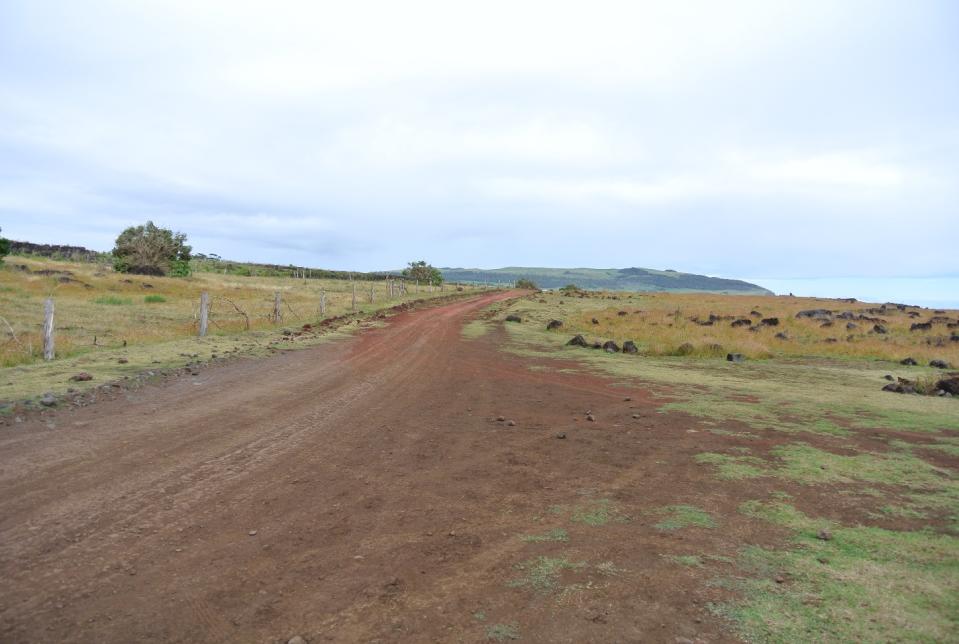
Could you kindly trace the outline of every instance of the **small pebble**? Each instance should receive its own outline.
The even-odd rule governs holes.
[[[249,536],[256,536],[257,534],[257,530],[250,530],[248,533]]]
[[[566,439],[566,434],[563,432],[561,432],[556,434],[556,438],[559,439]]]
[[[517,423],[513,420],[509,420],[506,424],[508,425],[506,426],[515,426],[516,424]]]
[[[586,420],[592,422],[596,421],[595,420],[595,417],[591,414],[589,414],[586,416]]]

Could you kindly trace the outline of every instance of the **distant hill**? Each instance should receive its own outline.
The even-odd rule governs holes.
[[[542,288],[559,288],[571,283],[583,289],[600,290],[691,292],[710,292],[772,295],[771,291],[754,284],[739,280],[711,277],[668,270],[657,270],[641,268],[607,269],[573,268],[508,267],[497,269],[440,268],[446,281],[477,283],[506,283],[528,278]]]

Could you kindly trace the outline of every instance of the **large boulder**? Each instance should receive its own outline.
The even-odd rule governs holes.
[[[563,326],[563,322],[559,320],[553,319],[548,322],[547,327],[546,325],[547,330],[552,330],[560,328]]]
[[[910,357],[907,357],[900,361],[900,364],[907,366],[915,366],[918,364],[916,360]]]
[[[940,390],[944,391],[954,396],[959,396],[959,376],[949,376],[951,377],[944,378],[938,381],[936,387]]]
[[[635,354],[638,353],[638,349],[635,343],[631,339],[624,342],[622,349],[623,353]]]
[[[567,343],[568,346],[577,346],[587,348],[589,345],[583,336],[578,334],[571,339]]]
[[[826,320],[832,318],[832,311],[825,309],[812,309],[810,310],[804,310],[797,313],[795,318],[802,318]]]
[[[511,314],[506,316],[505,320],[506,322],[510,322],[521,323],[522,321],[521,317],[517,315],[513,314]]]
[[[742,354],[736,353],[727,353],[726,360],[730,362],[739,363],[744,362],[745,358]]]
[[[886,334],[887,330],[883,325],[879,324],[875,324],[873,328],[873,332],[879,334]]]
[[[949,369],[950,367],[949,363],[939,359],[934,359],[929,362],[929,366],[940,369]]]
[[[608,340],[602,345],[603,350],[609,353],[619,353],[620,348],[613,340]]]
[[[910,325],[910,331],[927,331],[932,329],[932,322],[921,322],[919,323],[914,323]]]
[[[761,324],[765,326],[779,326],[779,317],[771,317],[769,318],[765,318],[761,320]]]
[[[735,320],[730,324],[734,328],[744,327],[743,326],[751,327],[752,321],[746,318],[739,319]]]

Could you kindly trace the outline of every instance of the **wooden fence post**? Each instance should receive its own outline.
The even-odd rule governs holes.
[[[44,306],[43,343],[43,348],[44,360],[49,361],[53,360],[55,356],[54,325],[54,302],[52,298],[46,298]]]
[[[356,284],[351,274],[350,279],[352,287],[352,311],[355,312],[356,310]]]
[[[199,328],[199,337],[204,337],[207,333],[208,321],[209,299],[208,291],[202,291],[200,297]]]
[[[370,282],[370,287],[369,300],[371,304],[374,303],[375,297],[375,290],[374,292],[375,287],[373,282]]]
[[[325,291],[321,291],[320,296],[320,316],[325,318],[326,312],[326,295]]]
[[[282,320],[282,310],[281,305],[282,303],[280,291],[276,291],[274,295],[274,299],[273,322],[278,325]]]

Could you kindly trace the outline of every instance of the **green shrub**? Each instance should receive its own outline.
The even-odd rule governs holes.
[[[165,297],[161,295],[157,294],[152,294],[144,297],[144,303],[162,303],[167,301]]]
[[[107,305],[132,305],[133,303],[132,298],[124,298],[117,296],[110,295],[108,296],[103,296],[98,298],[94,301],[96,304]]]

